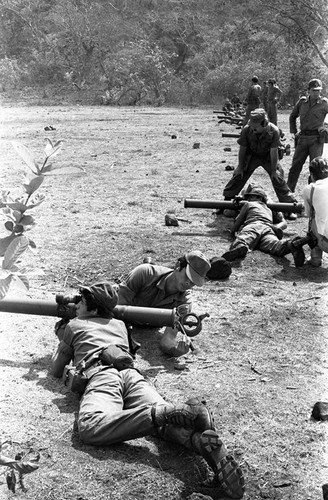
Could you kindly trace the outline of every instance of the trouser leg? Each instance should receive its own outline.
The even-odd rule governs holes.
[[[276,104],[272,102],[268,102],[268,108],[267,112],[269,121],[270,122],[276,125],[277,125],[277,106]]]
[[[310,137],[304,136],[300,136],[294,153],[291,166],[288,175],[287,183],[290,190],[294,192],[301,172],[304,164],[305,163],[310,152],[309,148],[309,144],[313,144],[313,140],[309,141]]]
[[[226,185],[223,191],[224,197],[229,199],[233,198],[239,194],[246,184],[249,179],[252,175],[255,170],[259,165],[259,163],[256,158],[250,158],[247,162],[247,168],[243,172],[243,176],[241,177],[238,175],[233,175],[229,182]]]
[[[78,426],[81,438],[84,442],[95,445],[108,445],[155,433],[151,412],[152,404],[167,404],[154,388],[148,384],[141,374],[133,369],[124,370],[120,372],[114,369],[108,368],[98,373],[92,377],[81,400],[78,421]]]
[[[279,240],[272,229],[268,227],[262,234],[258,247],[262,252],[267,253],[272,255],[281,256],[285,255],[291,252],[290,247],[288,243],[289,240],[285,239]]]
[[[275,178],[271,179],[272,185],[278,198],[279,202],[286,203],[293,203],[297,200],[289,188],[285,180],[284,176],[284,172],[279,162],[277,168],[277,179]],[[263,167],[270,176],[271,178],[272,172],[272,168],[270,160],[266,160],[263,164]]]
[[[246,246],[250,250],[254,250],[257,246],[261,238],[262,228],[263,230],[263,225],[259,223],[253,223],[246,226],[237,234],[235,239],[230,246],[230,250],[234,249],[242,245]]]

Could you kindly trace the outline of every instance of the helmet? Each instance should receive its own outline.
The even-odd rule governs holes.
[[[246,200],[249,196],[256,196],[261,197],[264,202],[266,203],[267,201],[267,196],[264,190],[259,186],[250,186],[246,191],[243,196]]]

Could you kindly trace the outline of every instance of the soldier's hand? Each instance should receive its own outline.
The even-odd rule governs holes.
[[[271,179],[274,180],[278,181],[279,179],[278,172],[276,171],[271,174]]]

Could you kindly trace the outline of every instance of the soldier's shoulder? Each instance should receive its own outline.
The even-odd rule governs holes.
[[[307,97],[306,96],[302,96],[300,97],[298,102],[305,101],[307,100]]]
[[[328,103],[328,98],[324,97],[320,98],[322,99],[322,102]]]

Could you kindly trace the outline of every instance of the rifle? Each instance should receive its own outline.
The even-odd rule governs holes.
[[[240,197],[236,197],[232,200],[225,200],[221,201],[215,200],[208,200],[186,199],[184,201],[184,208],[193,208],[216,209],[227,209],[232,210],[239,211],[243,205],[247,201]],[[279,211],[285,213],[297,213],[301,214],[304,208],[302,203],[282,203],[267,203],[268,208],[269,208],[273,211]]]
[[[158,327],[169,326],[173,328],[176,327],[181,331],[191,337],[196,336],[202,329],[202,320],[210,315],[206,313],[202,315],[197,315],[193,313],[188,313],[181,316],[178,314],[177,309],[170,309],[143,307],[121,305],[117,305],[113,310],[114,318],[121,320],[126,323],[137,325],[144,325]],[[0,302],[0,312],[4,312],[33,315],[58,317],[68,320],[76,317],[76,305],[78,296],[65,296],[61,294],[56,294],[56,301],[48,300],[17,299],[3,298]]]

